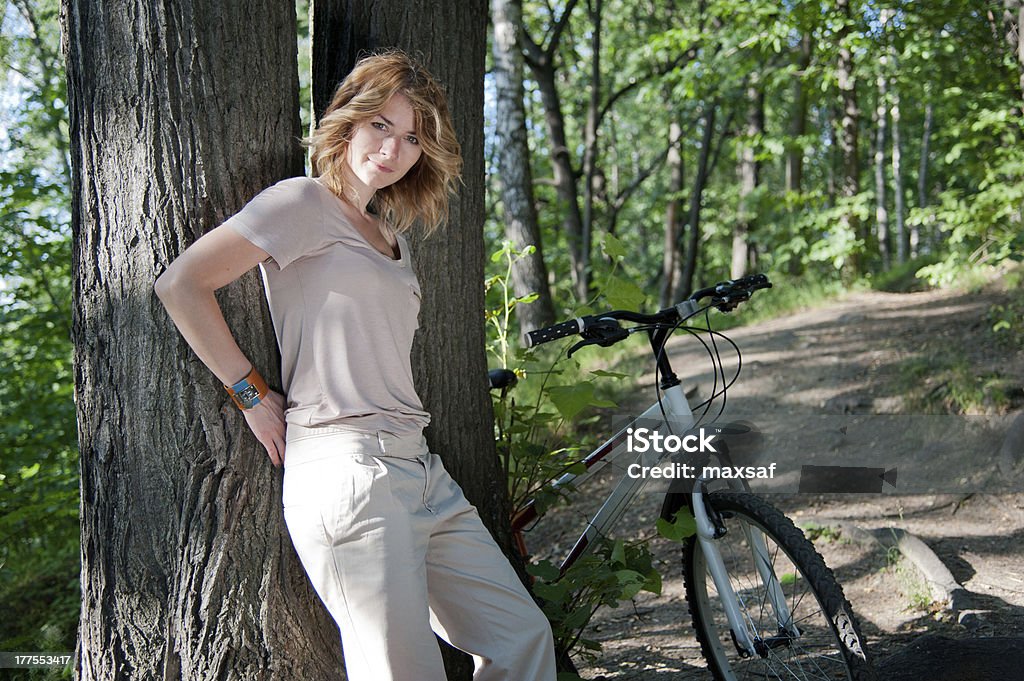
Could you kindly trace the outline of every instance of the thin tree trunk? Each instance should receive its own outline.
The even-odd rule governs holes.
[[[892,152],[891,156],[894,198],[894,211],[897,245],[897,261],[902,264],[907,261],[910,248],[910,240],[905,228],[905,209],[904,190],[902,172],[902,155],[900,133],[900,100],[898,91],[894,88],[892,95],[891,117],[892,121]]]
[[[39,19],[37,15],[37,7],[26,0],[15,0],[14,4],[30,28],[30,37],[38,70],[30,80],[34,89],[41,90],[59,81],[59,73],[63,66],[59,52],[45,42],[40,33]],[[68,141],[61,130],[60,120],[62,115],[57,107],[44,109],[42,115],[49,119],[49,141],[58,152],[61,163],[63,177],[71,178]],[[0,29],[4,19],[0,16]]]
[[[685,263],[675,277],[675,288],[672,299],[683,300],[693,290],[693,281],[697,265],[697,253],[700,235],[700,219],[703,191],[706,186],[711,164],[712,145],[718,101],[715,101],[707,105],[704,115],[702,141],[696,176],[690,198],[686,235]],[[680,242],[685,234],[680,233]]]
[[[414,262],[423,292],[419,329],[413,349],[413,367],[417,390],[433,419],[426,433],[429,446],[442,455],[446,466],[479,511],[484,522],[505,552],[514,558],[511,539],[507,487],[494,447],[492,406],[487,393],[483,294],[484,258],[483,225],[483,92],[487,7],[485,0],[436,0],[430,3],[406,2],[379,3],[374,0],[315,0],[312,7],[313,101],[328,102],[332,92],[366,50],[394,45],[418,56],[445,87],[464,157],[463,186],[452,204],[448,226],[432,239],[413,239]],[[468,657],[445,648],[445,660],[450,680],[468,678],[473,668]]]
[[[932,130],[934,106],[929,100],[926,104],[920,150],[920,156],[917,191],[918,206],[923,209],[927,204],[927,177],[929,165],[930,139]],[[909,238],[909,247],[910,255],[913,259],[919,255],[920,239],[920,232],[916,220],[911,227]],[[926,88],[926,97],[930,97],[930,93]]]
[[[1020,38],[1020,33],[1024,24],[1024,0],[1004,0],[1004,15],[1005,37],[1007,45],[1011,51],[1018,66],[1018,86],[1022,100],[1020,108],[1024,113],[1024,42]]]
[[[669,130],[670,148],[668,156],[669,175],[669,199],[666,209],[663,248],[663,256],[660,298],[660,304],[663,308],[678,302],[673,299],[674,287],[674,278],[680,253],[677,244],[679,240],[681,205],[681,194],[683,187],[684,169],[682,148],[682,128],[677,121],[672,121]]]
[[[340,666],[335,627],[317,603],[286,537],[280,505],[280,477],[217,381],[188,348],[153,294],[153,281],[188,244],[242,207],[256,192],[285,177],[301,174],[294,5],[266,0],[243,4],[195,0],[171,0],[158,4],[95,0],[87,3],[64,0],[61,11],[71,121],[74,330],[77,406],[81,460],[82,604],[76,678],[85,680],[218,678],[276,680],[329,678]],[[217,295],[245,353],[271,382],[279,374],[274,337],[258,275],[251,273]],[[252,97],[252,83],[260,83],[261,96]]]
[[[802,187],[803,161],[803,144],[800,140],[806,133],[808,102],[808,97],[803,81],[813,53],[813,34],[807,30],[801,38],[798,66],[799,70],[793,84],[793,105],[791,114],[789,134],[791,138],[786,153],[786,163],[785,186],[787,192],[800,192]]]
[[[561,106],[561,99],[557,91],[555,70],[552,64],[531,69],[541,97],[545,121],[551,145],[550,153],[556,191],[563,218],[563,227],[569,249],[571,279],[578,296],[586,280],[583,247],[583,220],[577,186],[577,174],[572,164]],[[586,299],[586,294],[582,294],[581,301]]]
[[[739,196],[739,219],[734,227],[732,243],[731,277],[735,279],[745,276],[749,270],[756,267],[755,252],[750,243],[750,238],[755,228],[757,218],[756,207],[752,205],[759,182],[760,164],[757,159],[755,145],[764,131],[764,93],[758,86],[750,86],[747,90],[747,117],[746,132],[747,140],[740,149],[739,175],[740,179]]]
[[[836,7],[840,14],[841,28],[837,31],[838,53],[837,76],[840,97],[841,117],[839,122],[838,145],[841,156],[841,169],[838,185],[838,199],[851,202],[860,190],[859,179],[858,130],[860,114],[857,102],[854,69],[853,51],[849,41],[853,19],[849,0],[837,0]],[[850,206],[840,215],[839,226],[842,231],[859,242],[853,249],[845,273],[848,279],[863,273],[863,247],[866,241],[862,223]]]
[[[577,0],[569,0],[556,26],[551,32],[552,36],[547,46],[542,46],[533,41],[524,24],[521,33],[527,63],[540,94],[550,146],[550,155],[559,208],[563,216],[563,226],[569,251],[571,280],[581,302],[586,299],[586,261],[583,251],[583,216],[581,211],[577,183],[577,174],[573,167],[565,130],[565,123],[556,82],[555,56],[562,36]]]
[[[837,177],[838,151],[836,122],[840,117],[834,107],[829,106],[822,109],[823,118],[821,126],[822,134],[826,141],[826,166],[825,170],[826,208],[830,209],[836,206],[837,192]]]
[[[522,22],[522,0],[491,0],[491,13],[494,30],[493,52],[494,64],[492,71],[496,90],[497,165],[501,188],[506,237],[520,253],[530,245],[536,249],[514,263],[512,274],[515,295],[519,297],[534,293],[539,296],[532,304],[517,306],[519,325],[523,332],[552,324],[555,319],[534,199],[526,129],[523,85],[524,63],[518,37]]]
[[[882,259],[883,269],[888,270],[891,264],[890,242],[888,212],[886,202],[885,152],[887,121],[887,104],[886,100],[888,88],[887,78],[884,73],[880,73],[877,78],[877,101],[874,116],[876,131],[876,137],[874,147],[874,173],[876,208],[875,212],[876,224],[876,235],[880,255]],[[885,57],[882,57],[882,68],[885,69]]]
[[[577,287],[577,295],[580,300],[586,300],[589,296],[592,242],[594,225],[594,184],[596,175],[598,118],[600,113],[602,76],[601,69],[601,48],[603,0],[588,0],[589,13],[592,23],[590,51],[591,78],[588,108],[584,132],[584,148],[582,169],[583,179],[583,216],[580,254],[582,265],[581,279]]]

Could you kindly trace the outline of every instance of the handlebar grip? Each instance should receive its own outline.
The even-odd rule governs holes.
[[[753,274],[734,281],[734,285],[743,288],[754,290],[766,288],[771,288],[772,286],[765,274]]]
[[[578,318],[525,333],[524,344],[527,348],[545,343],[580,333],[586,328],[586,318]]]

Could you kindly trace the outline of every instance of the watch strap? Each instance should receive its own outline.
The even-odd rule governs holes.
[[[245,377],[231,386],[224,386],[230,397],[239,408],[243,410],[251,409],[260,403],[269,393],[269,389],[263,377],[252,367]]]

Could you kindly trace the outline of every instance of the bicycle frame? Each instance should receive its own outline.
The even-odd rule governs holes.
[[[598,538],[605,536],[621,517],[623,513],[648,480],[624,475],[615,486],[604,503],[588,523],[586,528],[560,566],[562,574],[590,548]],[[573,483],[580,484],[617,459],[627,455],[628,430],[639,421],[663,420],[661,406],[656,402],[640,416],[621,429],[581,461],[586,467],[586,471],[580,474],[566,473],[547,486],[555,491],[564,488]],[[683,424],[692,425],[693,417],[680,384],[666,389],[663,399],[666,414]],[[522,534],[539,516],[532,499],[513,517],[512,526],[518,547],[524,556],[527,552]],[[641,454],[635,457],[633,462],[650,467],[657,465],[659,458]]]
[[[665,422],[666,417],[671,424],[684,430],[693,427],[695,420],[682,386],[672,372],[666,356],[658,350],[662,341],[651,336],[660,370],[665,378],[661,403],[656,402],[583,459],[586,471],[578,474],[566,473],[547,486],[555,490],[583,482],[617,459],[625,457],[629,463],[637,463],[646,468],[656,467],[668,454],[649,451],[636,455],[630,461],[627,445],[629,429],[638,423]],[[759,654],[752,631],[745,620],[716,541],[723,535],[705,506],[706,478],[698,477],[689,495],[696,523],[696,538],[707,561],[709,571],[723,605],[738,650],[745,656]],[[559,566],[562,575],[620,520],[626,509],[648,481],[647,477],[635,477],[623,474]],[[767,547],[763,535],[746,527],[744,533],[753,554],[759,575],[767,588],[767,594],[780,629],[795,638],[799,636],[777,576],[773,573]],[[512,526],[515,541],[522,555],[528,555],[523,534],[540,516],[532,499],[513,517]],[[739,484],[730,480],[731,487]]]

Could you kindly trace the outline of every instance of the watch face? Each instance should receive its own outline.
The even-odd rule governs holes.
[[[246,409],[253,407],[259,403],[259,391],[257,387],[253,385],[249,385],[236,393],[236,397],[239,399]]]

